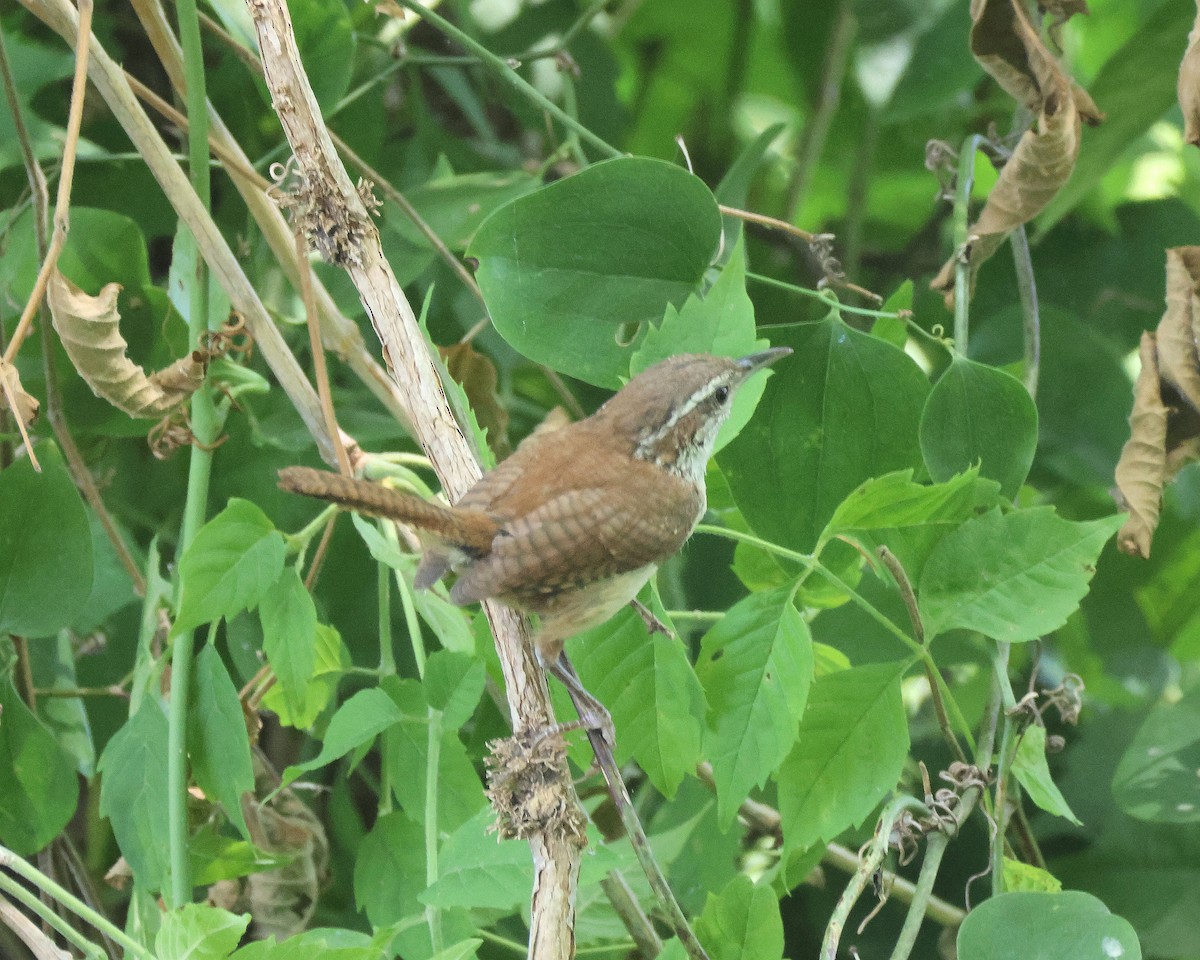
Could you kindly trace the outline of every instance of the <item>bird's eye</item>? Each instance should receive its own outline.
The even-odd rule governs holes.
[[[722,385],[717,388],[714,392],[714,398],[718,404],[723,404],[728,400],[729,394],[729,387]]]

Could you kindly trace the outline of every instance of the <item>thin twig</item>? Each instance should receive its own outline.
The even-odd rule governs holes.
[[[324,348],[320,332],[307,245],[303,232],[297,223],[294,235],[301,291],[312,355],[315,384],[328,434],[332,439],[339,469],[343,476],[351,477],[353,472],[346,450],[342,442],[336,415],[333,404]]]
[[[69,212],[76,153],[86,90],[89,44],[84,42],[90,34],[93,9],[92,0],[79,0],[78,6],[79,18],[76,33],[76,62],[54,216],[54,228],[48,253],[39,272],[32,292],[3,356],[4,363],[12,363],[26,335],[35,313],[42,301],[50,275],[55,267],[69,229]],[[30,459],[36,466],[36,460],[30,448]]]
[[[1031,397],[1036,399],[1039,379],[1041,352],[1039,302],[1026,229],[1023,223],[1010,234],[1009,239],[1013,257],[1023,318],[1023,332],[1025,373],[1024,384]]]
[[[954,295],[954,343],[956,352],[964,358],[968,354],[969,312],[971,285],[969,216],[971,194],[974,181],[975,154],[985,139],[979,134],[971,134],[965,140],[960,153],[955,188],[953,211],[953,233],[956,257]]]
[[[815,234],[805,230],[785,220],[719,203],[719,211],[723,214],[793,235],[809,244],[815,243],[819,237]]]
[[[877,823],[872,839],[859,859],[858,866],[838,901],[826,929],[819,956],[821,960],[835,960],[840,939],[850,913],[873,876],[880,868],[890,846],[892,832],[897,820],[905,810],[927,815],[929,811],[923,803],[910,796],[898,796],[886,806]]]
[[[877,555],[896,581],[912,624],[915,637],[922,646],[927,648],[926,635],[914,589],[898,557],[884,545],[877,549]],[[966,764],[967,758],[952,728],[935,674],[936,666],[927,657],[922,663],[929,684],[931,698],[939,726],[957,760]]]
[[[608,157],[620,157],[622,153],[569,115],[516,73],[510,63],[490,51],[460,29],[435,12],[415,0],[397,0],[401,5],[429,23],[439,31],[474,53],[495,76],[569,129],[574,131],[584,140]]]
[[[648,960],[652,960],[663,950],[663,943],[649,918],[642,909],[628,883],[619,870],[612,870],[601,880],[600,884],[617,914],[628,931],[642,957]]]
[[[709,960],[707,953],[697,939],[680,907],[652,850],[616,761],[611,747],[600,730],[588,729],[587,733],[595,758],[608,787],[611,798],[619,814],[632,848],[646,876],[653,893],[666,914],[667,921],[692,960]],[[588,712],[588,706],[578,701],[576,689],[566,686],[581,718]],[[564,653],[560,659],[566,671],[579,678]]]
[[[21,939],[37,960],[72,960],[72,953],[56,946],[48,936],[10,901],[6,897],[0,896],[0,920]]]

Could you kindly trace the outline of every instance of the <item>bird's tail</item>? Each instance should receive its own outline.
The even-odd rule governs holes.
[[[350,510],[401,522],[431,534],[438,540],[476,555],[488,554],[498,528],[497,522],[480,510],[448,507],[374,483],[316,469],[296,466],[282,469],[278,475],[280,489],[335,503]]]

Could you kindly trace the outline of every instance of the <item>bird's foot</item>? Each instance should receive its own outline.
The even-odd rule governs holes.
[[[645,624],[650,634],[660,633],[672,639],[676,638],[675,633],[665,624],[644,604],[635,598],[629,603],[639,615]]]

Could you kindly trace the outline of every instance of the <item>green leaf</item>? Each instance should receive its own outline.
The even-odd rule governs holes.
[[[1081,822],[1075,815],[1050,774],[1046,754],[1046,732],[1044,727],[1035,724],[1027,728],[1021,737],[1012,765],[1013,772],[1033,802],[1047,812],[1063,817],[1080,826]]]
[[[1104,64],[1088,89],[1094,100],[1107,114],[1107,119],[1099,127],[1086,129],[1082,137],[1083,144],[1070,179],[1046,207],[1037,221],[1038,240],[1056,223],[1096,191],[1102,180],[1127,154],[1130,148],[1168,111],[1175,107],[1178,69],[1196,13],[1195,4],[1185,0],[1163,0],[1136,30],[1120,33],[1125,42]]]
[[[1015,892],[1027,891],[1056,893],[1062,890],[1062,883],[1047,871],[1036,866],[1006,857],[1002,861],[1003,886],[1006,891]]]
[[[987,900],[968,914],[957,934],[957,960],[1063,960],[1092,957],[1102,960],[1140,960],[1142,953],[1134,928],[1122,918],[1111,914],[1101,901],[1087,893],[1068,891],[1059,893],[1022,892],[1004,893]]]
[[[913,482],[911,470],[891,473],[865,481],[837,507],[819,541],[823,545],[840,536],[850,537],[870,553],[885,544],[897,557],[912,581],[918,580],[925,563],[934,547],[944,536],[976,513],[981,505],[992,506],[996,503],[998,488],[992,481],[979,481],[977,470],[972,469],[941,484],[925,485]]]
[[[357,531],[375,560],[395,570],[398,576],[403,576],[409,585],[417,613],[433,630],[439,641],[445,649],[463,654],[473,655],[475,651],[475,640],[471,629],[469,616],[459,607],[452,604],[440,594],[443,588],[436,585],[428,590],[412,591],[411,587],[418,560],[416,555],[404,552],[386,539],[370,521],[352,513],[352,520]]]
[[[1100,550],[1122,523],[1120,516],[1085,522],[1067,521],[1048,506],[1003,514],[998,510],[968,521],[942,539],[928,559],[920,579],[919,604],[928,638],[954,628],[976,630],[1001,641],[1016,642],[1033,640],[1062,626],[1086,593]]]
[[[264,697],[263,705],[277,713],[282,724],[306,730],[311,726],[333,698],[341,677],[353,664],[337,630],[327,625],[317,624],[315,643],[315,663],[312,677],[305,686],[302,709],[293,712],[278,685],[273,686]]]
[[[404,772],[393,777],[393,792],[401,808],[416,822],[423,823],[426,815],[426,787],[429,765],[430,731],[430,709],[423,686],[416,681],[387,677],[380,684],[403,715],[403,719],[384,739],[384,748],[388,754],[390,770]],[[486,803],[482,785],[456,729],[440,722],[441,731],[438,750],[437,785],[437,816],[439,828],[452,831],[474,816]]]
[[[178,616],[173,631],[175,635],[220,618],[228,619],[240,612],[256,606],[282,573],[285,553],[285,541],[266,515],[253,503],[235,497],[223,511],[202,527],[180,561],[181,598]]]
[[[652,324],[658,324],[668,304],[680,304],[697,288],[717,249],[722,224],[715,200],[703,182],[679,167],[655,159],[626,157],[602,162],[498,208],[479,228],[467,253],[480,261],[476,275],[497,331],[515,348],[530,359],[596,385],[617,388],[629,367],[629,358]]]
[[[445,841],[439,853],[439,878],[417,897],[424,904],[443,909],[454,907],[485,908],[512,912],[528,901],[533,878],[532,864],[527,843],[500,839],[490,830],[496,816],[490,807],[486,807],[452,833]]]
[[[288,7],[300,56],[314,93],[323,113],[328,113],[348,89],[355,62],[356,42],[349,10],[343,5],[323,3],[318,0],[289,0]]]
[[[293,863],[294,857],[285,853],[269,853],[259,849],[247,841],[223,835],[211,824],[206,824],[189,837],[189,858],[192,882],[196,886],[209,886],[221,880],[233,879],[253,874],[278,870]]]
[[[32,854],[42,849],[63,830],[75,812],[79,794],[79,785],[74,762],[25,704],[9,680],[3,677],[0,681],[0,841],[20,854]]]
[[[741,514],[760,537],[796,550],[810,551],[840,502],[866,479],[888,472],[921,466],[917,429],[928,386],[924,374],[902,350],[850,328],[833,316],[820,322],[770,327],[775,346],[791,346],[795,354],[782,362],[768,382],[754,418],[717,457]]]
[[[1038,423],[1036,405],[1022,384],[1007,372],[958,356],[934,386],[927,399],[920,423],[920,443],[926,466],[934,481],[944,481],[978,464],[981,475],[999,481],[1003,495],[1010,499],[1015,498],[1029,471],[1037,447]]]
[[[450,175],[436,177],[407,192],[408,199],[435,232],[452,250],[465,251],[479,227],[493,211],[508,202],[537,190],[542,185],[536,177],[522,170],[502,170]],[[428,243],[408,218],[404,218],[405,230]]]
[[[673,796],[684,776],[693,771],[700,760],[705,709],[703,690],[681,644],[674,638],[657,634],[648,638],[645,623],[631,607],[625,607],[606,623],[568,642],[569,653],[585,687],[610,710],[617,730],[616,757],[620,764],[632,757],[641,766],[654,786],[668,797]],[[663,620],[665,612],[655,598],[651,605],[654,614]]]
[[[255,785],[246,723],[236,689],[220,656],[212,645],[206,645],[196,658],[189,699],[188,752],[195,781],[207,795],[219,801],[229,819],[248,840],[249,836],[241,806],[243,793],[253,793]]]
[[[382,948],[374,943],[369,935],[354,930],[329,928],[310,930],[291,937],[278,944],[273,937],[251,943],[237,950],[232,956],[232,960],[336,960],[384,960],[385,954]]]
[[[715,282],[702,299],[693,293],[679,310],[669,305],[660,326],[650,328],[631,360],[630,373],[636,374],[663,359],[681,353],[705,353],[738,358],[770,346],[769,341],[756,339],[753,305],[746,291],[744,245],[739,243]],[[767,382],[767,376],[754,376],[735,395],[729,418],[721,428],[715,448],[719,450],[738,434],[753,414]]]
[[[1192,823],[1200,821],[1200,719],[1200,688],[1194,687],[1176,702],[1163,702],[1154,707],[1141,725],[1117,766],[1113,781],[1113,795],[1119,807],[1131,816],[1147,821],[1173,823]]]
[[[463,654],[444,651],[434,651],[427,660],[423,686],[429,706],[442,712],[442,723],[447,730],[454,730],[462,726],[472,715],[483,693],[485,684],[485,668],[482,660]]]
[[[399,811],[378,817],[374,826],[360,844],[354,864],[354,900],[374,927],[388,926],[413,914],[424,912],[417,897],[426,889],[424,836],[422,827]]]
[[[43,722],[61,748],[72,757],[79,773],[90,780],[95,770],[95,744],[89,719],[82,698],[60,695],[39,697],[37,710],[39,719]],[[77,690],[79,686],[75,666],[75,653],[69,631],[60,631],[53,641],[28,645],[28,650],[34,676],[34,681],[38,688],[58,690]]]
[[[101,774],[100,814],[110,820],[119,848],[129,865],[138,884],[152,891],[161,890],[167,882],[170,870],[168,859],[168,795],[166,758],[168,751],[168,725],[166,717],[157,702],[147,699],[109,741],[100,758],[99,767]]]
[[[321,767],[345,755],[357,747],[370,741],[381,732],[403,719],[400,711],[388,695],[378,688],[369,688],[360,691],[340,706],[330,721],[320,752],[315,758],[304,763],[289,766],[283,773],[281,788],[291,783],[301,774]]]
[[[12,633],[32,638],[49,636],[73,622],[91,593],[94,572],[91,535],[87,513],[56,445],[45,441],[34,447],[43,471],[38,475],[27,457],[19,460],[0,472],[0,542],[0,634]]]
[[[224,960],[237,946],[250,921],[250,914],[236,915],[212,906],[190,903],[177,910],[166,911],[155,939],[155,952],[158,960]]]
[[[696,926],[696,934],[713,960],[780,960],[783,954],[784,934],[777,897],[767,883],[756,884],[744,875],[738,875],[717,895],[710,894]]]
[[[907,666],[906,662],[866,665],[819,677],[813,685],[796,744],[778,772],[779,804],[786,850],[802,850],[834,839],[846,828],[858,826],[898,782],[909,747],[908,725],[901,697],[900,681]]]
[[[261,598],[259,613],[263,629],[263,650],[278,680],[279,686],[291,712],[303,712],[308,686],[316,667],[316,641],[317,615],[313,600],[294,566],[288,566]]]
[[[697,670],[709,706],[705,753],[712,763],[717,793],[721,828],[726,830],[752,788],[761,787],[793,748],[815,669],[809,628],[792,602],[793,587],[783,587],[769,592],[754,594],[734,606],[703,638]]]

